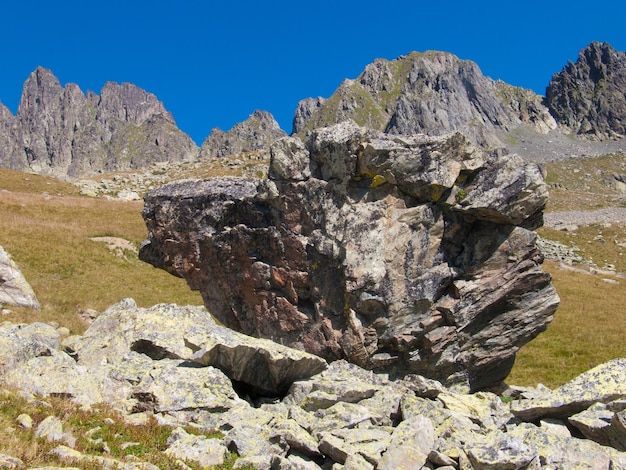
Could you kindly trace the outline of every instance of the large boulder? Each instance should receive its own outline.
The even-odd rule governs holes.
[[[382,370],[395,374],[419,373],[452,384],[463,384],[474,390],[497,385],[508,375],[517,350],[543,330],[551,320],[559,300],[548,275],[541,270],[542,257],[535,244],[536,236],[531,230],[541,225],[547,192],[538,167],[515,156],[495,157],[484,154],[459,133],[436,137],[386,135],[346,122],[313,132],[306,144],[291,136],[273,144],[269,180],[231,178],[178,182],[148,193],[143,214],[150,234],[140,251],[141,259],[186,279],[191,288],[199,290],[209,310],[228,327],[314,353],[329,360],[346,359],[368,369]]]

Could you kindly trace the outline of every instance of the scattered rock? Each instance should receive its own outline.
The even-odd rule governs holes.
[[[4,469],[20,469],[24,467],[24,463],[21,459],[4,454],[0,454],[0,467]]]
[[[197,463],[204,467],[210,467],[222,465],[229,450],[221,443],[220,439],[210,439],[205,436],[188,434],[183,428],[176,428],[168,439],[167,444],[168,448],[163,452],[168,456],[186,461],[192,461]]]
[[[541,237],[537,237],[537,245],[541,251],[545,258],[553,261],[565,263],[569,265],[587,265],[587,260],[576,252],[580,251],[575,247],[571,248],[561,243],[545,239]]]
[[[91,237],[90,240],[97,242],[106,244],[108,250],[110,251],[118,257],[122,258],[126,258],[126,253],[129,253],[135,256],[138,254],[138,248],[131,242],[125,239],[118,237]]]
[[[20,414],[16,419],[16,423],[21,427],[25,429],[31,429],[33,426],[33,422],[34,424],[32,417],[26,414]]]
[[[63,424],[61,420],[54,416],[49,416],[39,423],[35,431],[35,437],[44,439],[49,442],[62,442],[66,444],[70,447],[74,447],[76,444],[76,438],[70,433],[63,431]]]
[[[202,308],[163,306],[140,310],[129,299],[103,313],[83,343],[79,337],[70,343],[77,346],[74,358],[55,348],[49,356],[34,356],[24,363],[16,360],[3,378],[18,375],[25,378],[22,385],[52,383],[62,384],[55,389],[49,386],[46,393],[81,401],[69,392],[81,389],[78,384],[90,381],[100,402],[109,403],[127,415],[128,422],[139,423],[154,417],[161,424],[174,427],[165,452],[185,466],[184,461],[204,466],[220,465],[228,451],[242,455],[234,467],[243,467],[317,470],[340,466],[365,469],[436,468],[575,468],[578,464],[592,468],[625,468],[626,402],[623,372],[626,359],[613,360],[579,376],[555,391],[541,387],[510,392],[521,398],[507,404],[493,393],[481,392],[470,395],[444,387],[441,383],[414,374],[398,381],[344,361],[333,362],[323,372],[296,380],[284,397],[259,397],[246,401],[237,397],[229,379],[219,370],[187,359],[167,357],[196,343],[173,339],[204,334],[205,327],[196,322],[206,314]],[[38,437],[63,444],[51,451],[57,458],[87,468],[156,469],[153,465],[136,460],[122,462],[108,456],[93,455],[73,449],[75,439],[64,431],[60,419],[50,415],[35,427]],[[90,437],[100,429],[96,427],[81,436],[106,455],[108,443]],[[221,439],[192,434],[181,428],[191,425],[200,432],[220,430],[225,436]],[[568,426],[578,428],[588,439],[573,438],[563,421],[568,419]],[[553,402],[559,397],[558,413],[539,406],[546,401]],[[151,338],[152,344],[141,343],[132,349],[133,338]],[[42,366],[30,375],[26,366],[38,363]],[[172,333],[170,321],[180,325],[180,333]],[[107,324],[119,328],[105,338]],[[561,420],[538,417],[559,414]],[[223,394],[222,405],[214,399]],[[27,422],[23,415],[18,422]]]
[[[538,418],[550,417],[559,418],[568,417],[585,410],[595,403],[607,403],[614,400],[626,398],[626,359],[616,359],[600,365],[584,373],[558,388],[548,395],[543,397],[516,401],[512,403],[511,410],[516,417],[525,421],[532,421]]]

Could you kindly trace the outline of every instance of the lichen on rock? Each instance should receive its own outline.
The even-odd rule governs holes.
[[[393,136],[362,128],[349,121],[313,131],[305,143],[291,136],[273,144],[269,180],[225,178],[175,183],[148,193],[143,214],[150,233],[139,254],[142,259],[186,279],[191,288],[200,290],[207,307],[225,326],[311,352],[329,360],[346,359],[366,368],[401,375],[417,373],[474,390],[498,385],[508,374],[517,350],[547,326],[559,302],[548,275],[541,270],[542,257],[536,246],[536,236],[531,230],[541,225],[548,191],[538,168],[514,155],[498,157],[484,153],[460,133],[438,136]]]

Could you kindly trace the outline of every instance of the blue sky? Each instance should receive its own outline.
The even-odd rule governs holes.
[[[619,0],[600,2],[527,0],[523,2],[411,1],[328,0],[306,1],[190,0],[165,1],[159,0],[61,1],[22,0],[3,3],[0,9],[0,35],[1,47],[0,101],[16,113],[24,81],[39,64],[52,70],[64,86],[69,81],[98,94],[106,81],[130,82],[156,95],[174,116],[179,127],[200,144],[215,126],[227,130],[259,108],[271,112],[285,131],[291,133],[291,123],[298,100],[311,96],[330,96],[344,78],[354,78],[377,57],[392,59],[412,51],[442,50],[476,62],[485,75],[544,94],[549,79],[591,41],[609,42],[615,49],[626,52],[626,2]]]

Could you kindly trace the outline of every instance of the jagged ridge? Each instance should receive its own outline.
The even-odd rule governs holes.
[[[106,83],[99,95],[89,91],[85,95],[76,84],[69,83],[64,88],[50,70],[39,66],[26,81],[16,117],[4,106],[0,106],[0,140],[4,145],[0,149],[0,159],[5,167],[55,176],[80,176],[104,171],[125,170],[139,168],[157,161],[179,161],[197,156],[198,149],[191,138],[178,129],[173,118],[156,96],[128,83],[119,84],[111,82]]]
[[[626,135],[626,53],[617,51],[607,43],[593,42],[580,52],[576,63],[570,63],[560,72],[554,75],[546,91],[547,105],[559,123],[574,133],[595,140],[622,138]]]
[[[298,134],[320,127],[351,119],[361,125],[393,134],[412,134],[419,133],[438,135],[459,130],[476,142],[489,148],[504,147],[496,135],[496,131],[509,130],[523,124],[528,124],[542,133],[555,128],[556,124],[541,102],[541,97],[531,91],[511,86],[484,76],[474,62],[460,59],[447,52],[428,51],[424,53],[413,52],[392,61],[377,59],[371,64],[354,80],[345,80],[334,94],[328,99],[307,99],[300,102],[294,118],[294,133]]]
[[[266,111],[256,110],[244,121],[235,125],[232,129],[226,132],[218,128],[213,129],[207,139],[203,142],[200,153],[200,159],[209,158],[218,158],[240,153],[267,150],[273,141],[286,136],[286,134],[280,127],[272,115]]]

